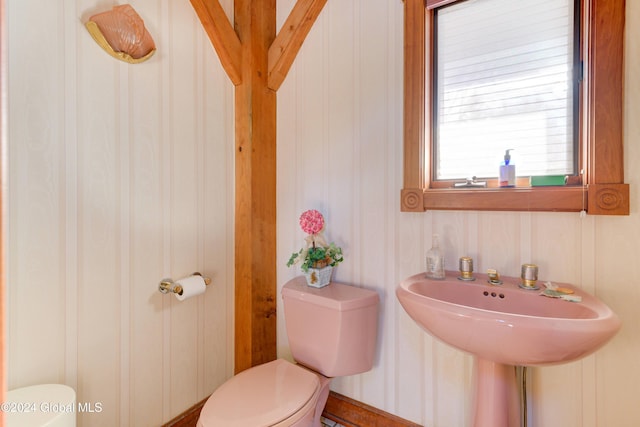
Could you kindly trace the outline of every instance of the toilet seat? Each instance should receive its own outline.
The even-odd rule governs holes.
[[[217,389],[206,402],[201,412],[198,427],[271,427],[292,425],[311,411],[315,411],[315,404],[320,388],[320,381],[317,375],[308,370],[282,359],[278,359],[249,369],[233,377]]]

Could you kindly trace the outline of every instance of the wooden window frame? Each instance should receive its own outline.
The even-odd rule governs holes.
[[[588,18],[584,40],[587,44],[584,66],[584,82],[580,149],[581,163],[583,168],[582,183],[556,187],[527,187],[526,180],[520,180],[516,188],[475,188],[471,189],[437,188],[433,185],[430,168],[425,153],[431,150],[430,136],[426,136],[425,125],[427,116],[425,103],[427,62],[426,49],[426,20],[432,18],[432,13],[425,6],[442,5],[456,0],[404,0],[405,15],[404,44],[404,141],[403,188],[401,192],[401,210],[407,212],[420,212],[428,210],[529,211],[585,212],[597,215],[629,215],[629,185],[624,183],[623,126],[623,72],[625,0],[583,0],[583,11]]]

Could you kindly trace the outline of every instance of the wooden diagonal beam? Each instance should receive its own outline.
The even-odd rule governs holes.
[[[200,20],[219,57],[222,65],[232,82],[236,86],[242,83],[242,66],[241,43],[231,24],[218,0],[190,0],[190,1]]]
[[[268,80],[268,86],[273,90],[277,91],[284,80],[297,54],[314,23],[325,5],[327,0],[298,0],[292,10],[280,31],[269,49],[268,56],[269,75]]]

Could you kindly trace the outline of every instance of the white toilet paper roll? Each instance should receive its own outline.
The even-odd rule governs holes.
[[[182,294],[175,294],[176,298],[180,301],[182,301],[188,298],[199,295],[205,292],[206,288],[205,282],[203,277],[198,275],[195,275],[175,281],[175,285],[180,285],[182,288]]]

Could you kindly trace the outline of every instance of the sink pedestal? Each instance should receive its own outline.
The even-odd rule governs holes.
[[[396,288],[396,294],[402,306],[412,319],[432,336],[453,347],[475,356],[473,411],[473,427],[517,427],[526,423],[526,410],[520,415],[520,400],[526,403],[526,391],[520,387],[522,377],[520,367],[556,364],[579,360],[600,348],[616,334],[621,325],[620,319],[609,307],[597,298],[570,284],[555,283],[582,299],[580,303],[568,303],[560,299],[542,298],[538,293],[520,288],[521,278],[502,276],[503,285],[497,287],[488,283],[487,274],[477,274],[475,281],[458,281],[459,272],[447,271],[445,280],[429,280],[423,272],[407,278]]]
[[[477,357],[475,359],[473,399],[473,427],[516,427],[520,425],[519,393],[517,384],[516,371],[514,366],[494,362]]]

